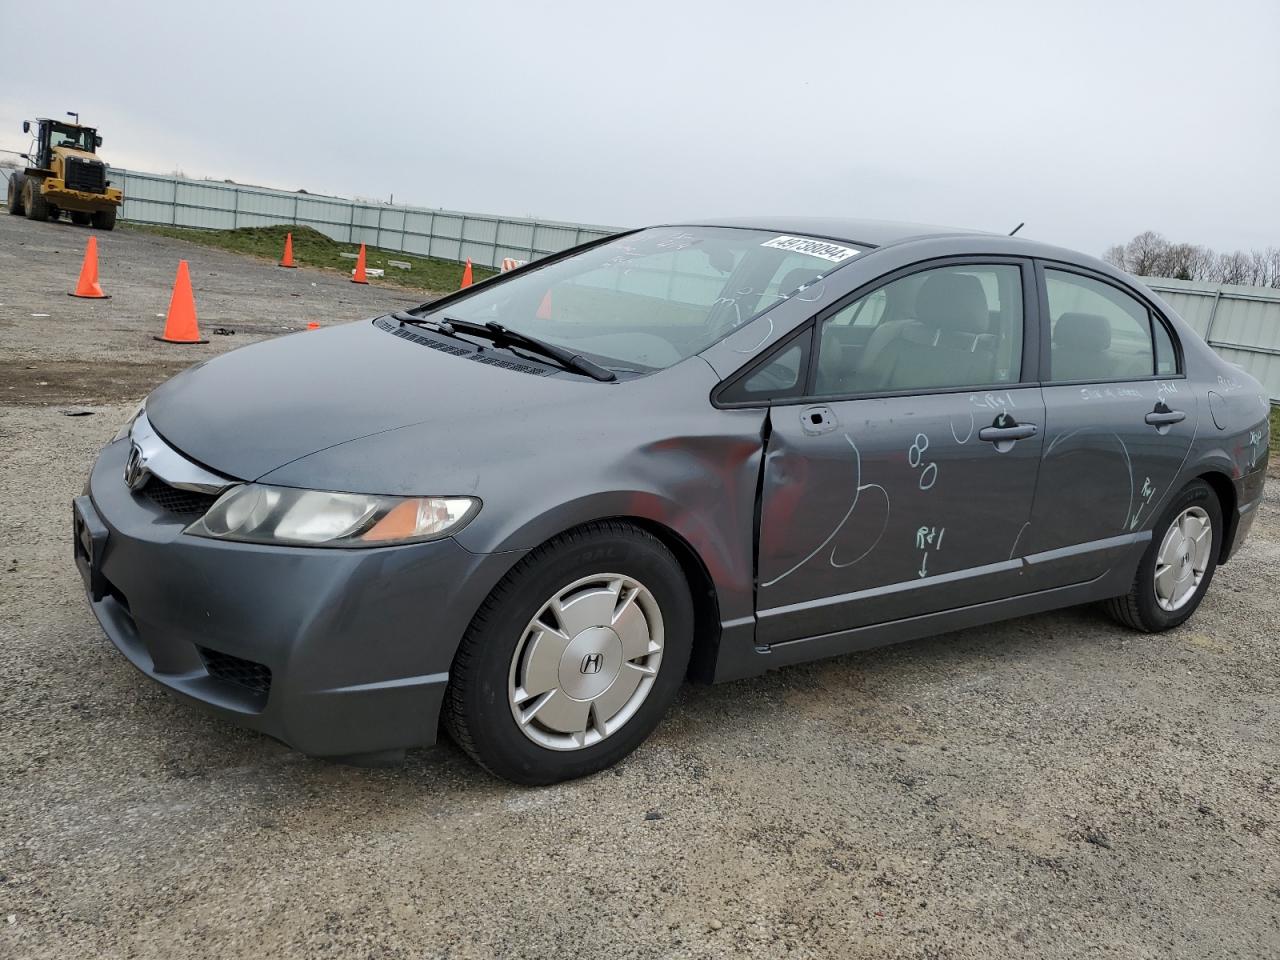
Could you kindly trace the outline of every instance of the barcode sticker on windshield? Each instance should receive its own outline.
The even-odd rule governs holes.
[[[779,236],[761,244],[761,246],[805,254],[836,263],[842,262],[857,255],[861,251],[827,241],[805,237]]]

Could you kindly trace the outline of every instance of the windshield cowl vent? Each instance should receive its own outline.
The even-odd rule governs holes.
[[[553,368],[546,367],[494,355],[491,348],[483,350],[478,347],[469,347],[432,334],[428,331],[414,328],[387,317],[378,317],[374,322],[375,326],[400,338],[446,353],[488,365],[537,376],[551,376],[557,371]]]

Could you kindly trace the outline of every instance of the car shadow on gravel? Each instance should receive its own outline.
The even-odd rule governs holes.
[[[926,682],[935,685],[972,682],[974,673],[988,673],[999,664],[1028,660],[1042,655],[1065,659],[1083,651],[1093,655],[1125,638],[1096,607],[1080,607],[937,636],[897,645],[779,669],[757,677],[718,685],[686,683],[667,717],[651,741],[678,750],[713,749],[722,731],[785,731],[804,713],[845,710],[848,698],[873,688],[892,700],[894,688]],[[452,796],[505,794],[519,790],[479,769],[442,731],[437,745],[409,751],[402,766],[366,767],[306,756],[253,731],[242,730],[217,717],[201,713],[190,721],[183,740],[198,759],[189,766],[179,757],[166,761],[166,775],[179,779],[216,778],[224,771],[269,770],[285,784],[306,791],[319,782],[346,790],[411,788],[409,797],[443,792]],[[625,776],[629,767],[646,762],[647,744],[632,758],[589,779]],[[870,717],[864,733],[874,737],[882,726]],[[786,750],[785,732],[779,737],[778,750]],[[798,703],[790,696],[798,692],[806,695]],[[217,743],[191,745],[208,739]],[[908,698],[897,706],[909,708]]]

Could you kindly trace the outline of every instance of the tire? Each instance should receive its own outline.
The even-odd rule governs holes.
[[[70,220],[76,225],[85,226],[90,224],[92,215],[88,212],[74,211],[70,211]]]
[[[22,186],[26,178],[13,173],[8,179],[7,196],[7,210],[10,215],[21,215],[25,212],[22,200]]]
[[[116,221],[117,208],[113,207],[107,210],[94,213],[91,219],[92,224],[95,228],[106,231],[110,231],[114,229]]]
[[[1153,529],[1152,539],[1139,564],[1132,587],[1128,593],[1107,602],[1108,613],[1119,622],[1135,630],[1151,633],[1166,631],[1183,623],[1196,611],[1213,578],[1221,547],[1224,528],[1221,506],[1216,492],[1201,479],[1189,484],[1174,498]],[[1189,549],[1185,553],[1179,550],[1179,537],[1184,529],[1194,531],[1204,522],[1209,524],[1207,553],[1203,557],[1203,569],[1194,588],[1173,598],[1164,597],[1156,582],[1157,567],[1165,567],[1160,558],[1169,559],[1165,543],[1175,555],[1163,582],[1189,588],[1194,581],[1199,553],[1193,541],[1182,540]],[[1174,523],[1179,523],[1179,533],[1173,533]],[[1183,561],[1178,553],[1190,558]]]
[[[452,739],[480,765],[494,775],[524,785],[544,785],[584,776],[618,763],[649,736],[669,708],[686,673],[692,647],[694,615],[689,586],[677,561],[657,538],[625,522],[596,522],[559,536],[529,553],[494,589],[475,616],[455,656],[443,710],[444,724]],[[536,689],[534,673],[540,661],[551,688],[530,698],[524,686]],[[586,725],[581,733],[564,731],[579,721],[563,722],[566,711]],[[548,725],[536,718],[517,721],[517,711],[528,718],[540,711],[554,721]],[[560,614],[548,612],[558,598]]]
[[[33,220],[47,220],[49,216],[49,210],[48,205],[43,195],[40,191],[38,181],[28,177],[24,193],[24,205],[27,218]]]

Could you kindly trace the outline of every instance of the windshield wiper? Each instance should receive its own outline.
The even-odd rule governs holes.
[[[482,324],[445,317],[438,319],[400,311],[392,314],[394,319],[423,326],[450,336],[455,336],[459,333],[491,340],[495,345],[504,344],[515,346],[554,360],[566,369],[586,375],[603,382],[612,382],[618,379],[616,374],[585,357],[557,345],[509,328],[492,321]]]
[[[391,318],[403,323],[407,323],[425,327],[435,332],[439,332],[451,336],[455,335],[455,330],[449,321],[438,321],[432,318],[421,316],[404,311],[396,311],[390,314]]]

